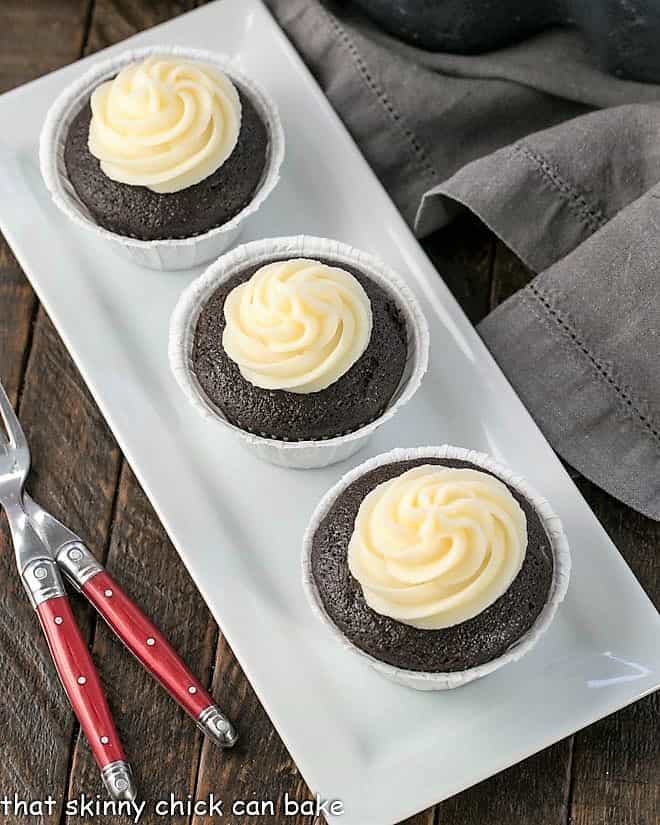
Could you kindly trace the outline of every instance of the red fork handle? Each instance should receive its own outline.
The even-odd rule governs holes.
[[[82,584],[81,590],[117,636],[142,664],[161,684],[181,707],[189,714],[211,739],[222,747],[232,747],[237,738],[234,728],[226,717],[222,714],[212,698],[199,681],[190,671],[166,639],[106,571],[102,570]]]
[[[125,762],[125,755],[111,716],[102,685],[85,642],[79,631],[66,596],[59,596],[44,601],[37,606],[37,612],[47,640],[60,679],[101,771],[114,762]]]

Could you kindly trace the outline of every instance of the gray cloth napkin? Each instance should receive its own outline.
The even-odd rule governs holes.
[[[443,55],[414,48],[386,35],[345,4],[323,4],[317,0],[266,0],[411,226],[420,237],[447,223],[465,206],[478,215],[537,275],[528,286],[507,300],[478,326],[481,335],[555,450],[573,467],[619,499],[656,520],[660,518],[660,87],[615,78],[599,70],[578,33],[568,29],[547,31],[516,45],[478,56]]]

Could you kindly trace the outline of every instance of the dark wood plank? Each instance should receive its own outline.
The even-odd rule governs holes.
[[[136,33],[173,18],[205,3],[192,0],[104,0],[95,0],[87,49],[87,53],[92,53],[129,37]]]
[[[241,738],[232,752],[223,752],[204,741],[196,792],[197,799],[207,799],[210,793],[224,797],[229,814],[233,803],[238,800],[271,800],[275,807],[275,820],[272,815],[235,817],[229,820],[252,825],[265,825],[269,823],[283,821],[282,803],[286,792],[292,800],[302,801],[313,798],[281,740],[264,711],[225,640],[221,638],[217,648],[214,672],[213,689],[215,696],[222,697],[226,711],[237,724]],[[291,825],[311,825],[311,817],[293,815],[285,819]],[[193,825],[202,825],[210,820],[206,817],[194,817]]]
[[[577,484],[585,498],[623,556],[651,600],[660,610],[660,566],[658,552],[660,548],[660,524],[644,516],[621,503],[589,481],[579,477]]]
[[[452,293],[473,324],[479,322],[490,310],[489,298],[494,251],[494,242],[492,234],[472,213],[465,212],[450,225],[434,233],[423,241],[422,245]]]
[[[42,501],[94,540],[101,536],[104,545],[115,474],[118,460],[104,425],[84,389],[71,362],[44,314],[39,315],[32,335],[37,301],[4,241],[0,240],[0,349],[2,377],[13,400],[20,404],[20,415],[31,443],[35,470],[30,481],[31,488]],[[0,789],[30,799],[46,798],[51,793],[62,799],[72,744],[73,716],[58,682],[38,624],[17,577],[11,544],[3,517],[0,539],[0,654],[4,675],[0,720],[4,745],[0,762]],[[79,55],[84,37],[87,2],[41,2],[29,4],[11,1],[0,6],[0,90],[5,90],[75,59]],[[36,817],[33,821],[59,822],[59,800],[56,810],[47,818]],[[35,32],[39,32],[39,48],[35,49]],[[106,475],[104,470],[115,463]]]
[[[576,736],[570,825],[657,825],[660,819],[660,694],[656,693],[590,727]]]
[[[27,2],[19,0],[4,0],[0,5],[0,93],[8,90],[71,62],[79,57],[84,41],[89,0],[31,0]]]
[[[105,549],[120,454],[104,423],[45,313],[39,311],[21,399],[20,417],[32,449],[33,467],[29,487],[37,499],[82,535],[100,556]],[[60,686],[35,615],[22,591],[16,572],[10,543],[4,529],[0,557],[0,646],[3,668],[3,693],[7,700],[2,704],[3,758],[0,762],[0,787],[25,798],[39,799],[53,793],[61,800],[67,777],[75,722],[70,706]],[[91,626],[91,612],[77,599],[73,599],[75,612],[83,634],[89,637]],[[43,821],[59,823],[59,810]]]
[[[527,284],[532,279],[534,275],[507,246],[497,239],[495,245],[493,273],[490,296],[490,306],[494,308]]]
[[[660,819],[660,694],[657,693],[576,734],[573,768],[573,788],[571,806],[571,822],[576,825],[657,825]],[[660,544],[660,525],[626,507],[583,478],[578,483],[583,493],[655,605],[660,609],[660,566],[657,561]]]
[[[37,305],[35,296],[5,240],[0,236],[0,377],[13,403],[16,403],[23,376],[32,330],[32,325]]]
[[[30,342],[32,322],[37,308],[36,300],[30,287],[4,238],[0,234],[0,362],[3,382],[13,402],[17,400]],[[40,74],[34,55],[34,31],[40,25],[45,5],[50,6],[50,13],[55,18],[62,19],[67,13],[71,14],[71,3],[53,3],[39,2],[28,8],[21,0],[0,4],[0,92],[8,90]],[[80,49],[81,25],[75,25],[76,14],[86,7],[86,3],[76,2],[70,34],[54,45],[51,39],[46,39],[40,58],[53,68],[67,63],[76,57]]]
[[[570,776],[569,769],[571,758],[571,740],[567,739],[548,749],[456,796],[437,806],[436,825],[490,825],[495,822],[510,825],[565,825]]]
[[[36,498],[57,517],[65,519],[68,526],[85,540],[99,559],[106,554],[113,500],[119,471],[120,452],[106,424],[65,347],[44,310],[39,308],[20,409],[21,418],[32,452],[33,464],[28,486]]]
[[[50,736],[33,735],[33,727],[39,728],[43,721],[48,722],[53,700],[48,695],[48,662],[42,650],[34,650],[35,619],[16,574],[13,550],[4,514],[0,523],[0,661],[4,675],[3,688],[5,699],[0,705],[0,726],[3,731],[3,757],[0,761],[0,785],[8,794],[17,793],[23,795],[33,792],[32,761],[43,767],[51,763],[56,745]],[[12,401],[16,405],[23,376],[30,338],[35,299],[6,243],[0,237],[0,377]],[[41,780],[41,791],[50,791],[48,778]],[[40,688],[35,694],[30,686],[35,681]],[[23,705],[29,708],[36,705],[33,711],[25,715]],[[34,753],[25,746],[34,739]],[[0,77],[5,68],[0,58]]]
[[[200,595],[168,539],[152,508],[128,467],[123,465],[111,540],[106,566],[130,596],[151,616],[203,683],[209,684],[217,629]],[[183,800],[194,792],[202,737],[193,722],[122,646],[105,625],[99,623],[94,640],[93,656],[103,680],[121,737],[132,765],[142,798],[149,804],[141,823],[164,822],[154,814],[155,802],[169,797],[170,793]],[[74,757],[69,797],[75,799],[82,793],[104,795],[101,779],[83,735],[79,734]],[[165,820],[177,824],[188,822],[188,816],[174,816]],[[105,817],[103,823],[122,825],[126,820]],[[66,820],[70,824],[87,821],[73,815]],[[223,691],[219,689],[217,698],[222,703]]]
[[[0,92],[4,92],[56,68],[66,65],[79,56],[82,46],[89,0],[37,0],[28,4],[21,0],[4,0],[0,5]],[[37,305],[34,295],[4,239],[0,234],[0,361],[3,370],[2,377],[12,400],[16,400],[25,365],[33,321]],[[39,32],[39,48],[35,50],[35,32]]]
[[[416,815],[403,821],[400,825],[436,825],[437,806],[423,811]]]

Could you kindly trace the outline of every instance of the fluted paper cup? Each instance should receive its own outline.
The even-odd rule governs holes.
[[[427,324],[417,301],[409,288],[394,271],[371,255],[334,240],[305,236],[295,236],[261,240],[245,244],[224,255],[191,284],[181,296],[171,319],[169,347],[170,366],[183,392],[200,414],[215,421],[221,428],[228,428],[253,452],[265,461],[289,468],[302,469],[326,466],[347,458],[365,445],[376,429],[393,417],[412,397],[419,387],[428,365],[429,335]],[[284,441],[253,434],[232,424],[201,388],[192,368],[192,351],[197,320],[204,305],[220,285],[248,267],[260,265],[272,260],[296,257],[319,258],[338,264],[352,266],[373,280],[392,296],[405,319],[407,336],[407,359],[402,378],[397,389],[384,412],[372,421],[353,431],[328,439],[299,441]]]
[[[517,661],[532,649],[549,626],[566,594],[569,582],[571,565],[569,547],[561,522],[548,501],[537,493],[524,478],[485,453],[449,445],[436,447],[399,448],[367,460],[343,476],[326,494],[315,509],[303,538],[302,571],[303,588],[313,611],[330,632],[350,653],[358,656],[386,678],[399,684],[423,691],[436,691],[456,688],[492,673],[507,664]],[[314,535],[335,501],[355,480],[378,467],[388,464],[429,458],[456,459],[469,462],[493,474],[516,490],[532,504],[541,521],[549,540],[553,554],[553,577],[546,603],[530,629],[511,645],[505,653],[483,664],[462,671],[448,672],[423,672],[396,667],[371,656],[348,639],[332,620],[326,611],[313,576],[311,561],[312,544]]]
[[[55,204],[76,224],[94,233],[99,240],[109,243],[118,251],[140,266],[161,270],[176,270],[192,268],[212,260],[236,242],[245,222],[255,214],[277,184],[284,155],[284,133],[276,106],[266,93],[250,79],[239,72],[228,58],[208,51],[184,47],[162,45],[130,50],[97,63],[57,97],[48,112],[40,137],[40,164],[42,176]],[[268,153],[263,177],[250,202],[229,221],[206,232],[185,238],[144,240],[118,234],[99,225],[77,195],[68,177],[64,160],[64,149],[69,128],[73,120],[87,102],[93,90],[104,81],[114,77],[124,66],[153,55],[171,55],[212,64],[224,72],[250,100],[266,125],[269,136]]]

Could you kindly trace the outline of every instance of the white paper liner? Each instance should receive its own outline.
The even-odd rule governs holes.
[[[56,205],[77,224],[93,232],[101,239],[111,242],[116,249],[139,265],[157,270],[175,270],[191,268],[212,260],[236,241],[245,220],[254,215],[277,184],[284,155],[284,132],[275,104],[256,84],[238,71],[229,59],[209,51],[184,47],[161,45],[128,50],[111,58],[100,61],[60,94],[49,109],[40,137],[40,164],[42,176]],[[115,75],[125,65],[143,59],[151,54],[172,55],[212,63],[226,73],[254,105],[267,127],[269,135],[269,147],[263,179],[249,204],[227,222],[204,233],[186,238],[147,241],[118,234],[99,226],[76,194],[68,178],[64,162],[64,148],[70,124],[87,101],[92,91],[103,81]]]
[[[424,691],[453,689],[494,672],[506,664],[517,661],[532,649],[552,621],[567,592],[571,564],[568,542],[559,518],[554,512],[548,501],[537,493],[524,478],[486,454],[450,445],[443,445],[439,447],[398,448],[365,461],[342,477],[325,495],[316,507],[303,538],[302,573],[304,590],[313,611],[341,644],[349,651],[361,657],[386,678],[405,686]],[[311,561],[312,540],[320,524],[338,497],[351,483],[371,470],[386,464],[426,458],[444,458],[468,461],[492,473],[522,494],[533,506],[541,520],[550,542],[554,559],[553,577],[547,602],[531,628],[512,645],[504,654],[481,665],[458,672],[421,672],[396,667],[379,660],[359,648],[346,637],[327,614],[313,577]]]
[[[394,271],[370,255],[337,241],[301,235],[290,237],[266,239],[245,244],[224,255],[188,287],[181,296],[172,316],[170,327],[169,352],[170,365],[181,388],[194,407],[203,415],[234,431],[251,450],[264,460],[285,467],[299,469],[322,467],[345,459],[364,446],[376,429],[391,418],[416,392],[427,369],[429,352],[429,331],[419,304],[409,288]],[[408,356],[401,381],[387,408],[378,418],[354,431],[337,437],[313,441],[289,441],[277,440],[248,433],[228,421],[220,409],[210,401],[200,386],[192,369],[192,350],[195,328],[202,307],[221,283],[250,266],[257,266],[274,258],[303,257],[327,259],[352,266],[372,279],[393,297],[405,318],[408,342]]]

